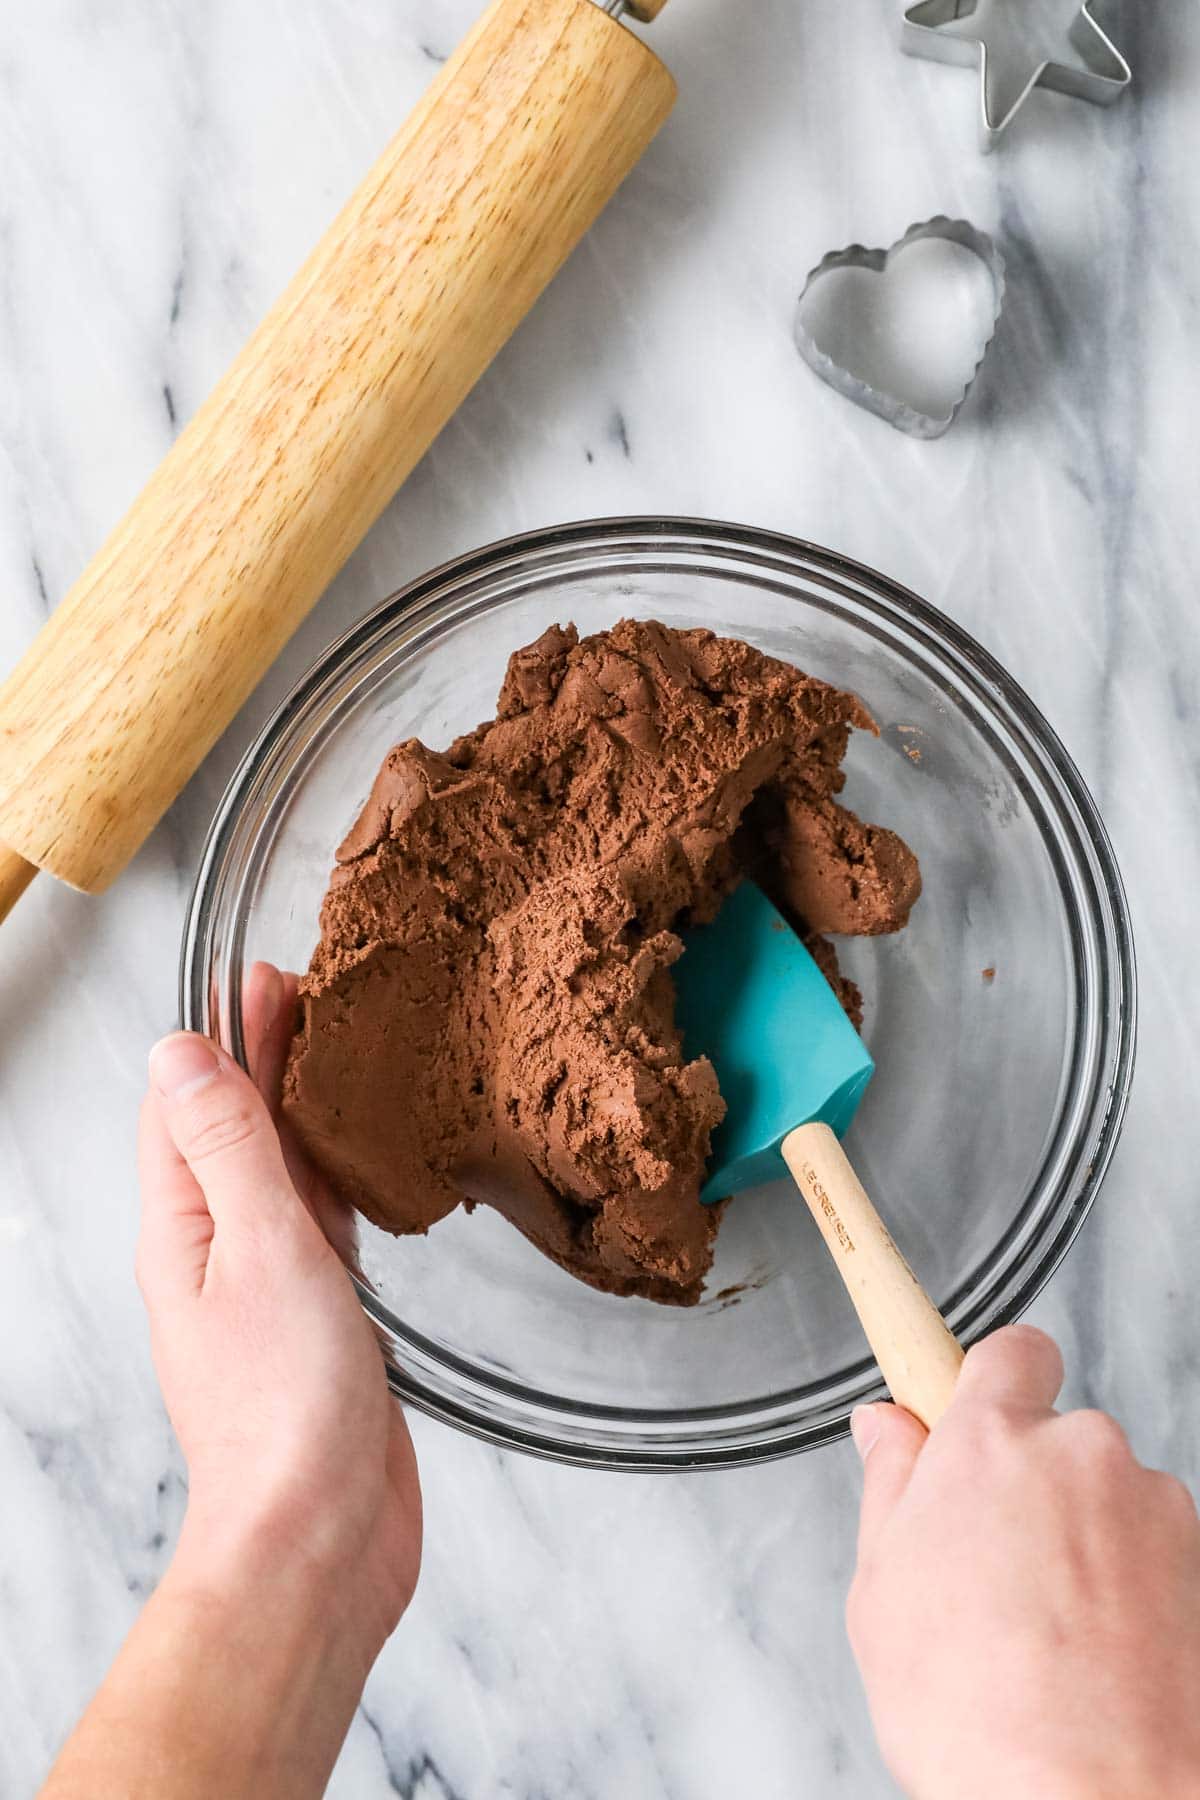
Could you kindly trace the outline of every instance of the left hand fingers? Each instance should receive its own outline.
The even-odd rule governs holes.
[[[246,975],[242,1015],[244,1041],[250,1074],[274,1116],[278,1116],[283,1077],[292,1030],[297,987],[296,977],[282,972],[270,963],[260,961],[252,965]]]

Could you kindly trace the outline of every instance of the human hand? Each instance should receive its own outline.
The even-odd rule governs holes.
[[[390,1399],[380,1350],[331,1239],[349,1251],[349,1220],[279,1132],[263,1095],[230,1058],[199,1037],[178,1033],[155,1047],[139,1133],[143,1212],[137,1264],[161,1386],[189,1467],[189,1498],[180,1547],[46,1781],[42,1800],[100,1800],[136,1794],[171,1800],[319,1800],[375,1657],[412,1596],[420,1557],[421,1507],[415,1460],[401,1411]],[[246,1034],[254,1077],[276,1106],[295,1003],[295,980],[259,964],[247,983]]]
[[[345,1219],[290,1145],[283,1146],[268,1103],[232,1059],[201,1038],[180,1033],[156,1046],[139,1132],[143,1211],[137,1273],[150,1317],[153,1352],[166,1403],[189,1467],[189,1500],[177,1564],[185,1577],[204,1583],[227,1578],[242,1584],[255,1567],[287,1568],[353,1624],[367,1667],[413,1595],[419,1564],[422,1515],[415,1459],[402,1413],[389,1395],[379,1346],[329,1236],[345,1238]],[[276,1107],[295,1001],[295,981],[259,964],[247,984],[246,1036],[257,1084]]]
[[[969,1351],[950,1408],[929,1436],[910,1414],[885,1404],[859,1409],[853,1431],[865,1464],[858,1564],[847,1607],[849,1628],[883,1755],[907,1793],[919,1800],[983,1800],[1020,1795],[1043,1800],[1167,1800],[1200,1794],[1200,1525],[1189,1490],[1172,1477],[1142,1468],[1114,1420],[1093,1410],[1058,1415],[1052,1408],[1063,1378],[1061,1355],[1052,1340],[1030,1327],[1010,1327]]]

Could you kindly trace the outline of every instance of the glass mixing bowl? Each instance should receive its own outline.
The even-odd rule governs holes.
[[[1090,1208],[1117,1141],[1130,1083],[1134,1046],[1135,972],[1129,918],[1111,847],[1078,771],[1029,699],[977,643],[927,604],[870,570],[808,544],[759,531],[686,520],[634,519],[563,526],[497,544],[438,569],[380,607],[328,651],[271,721],[234,776],[207,841],[187,921],[181,971],[182,1019],[242,1057],[242,973],[259,958],[302,971],[311,953],[334,848],[358,812],[386,749],[410,735],[438,748],[491,715],[508,654],[558,620],[591,632],[629,614],[736,635],[866,698],[882,736],[855,735],[845,797],[857,812],[898,829],[920,855],[926,889],[906,931],[893,938],[843,941],[838,954],[866,994],[865,1036],[879,1068],[847,1142],[852,1157],[901,1246],[964,1344],[1021,1313],[1057,1264]],[[454,1214],[422,1238],[395,1239],[362,1225],[363,1304],[381,1329],[395,1392],[432,1414],[502,1444],[596,1466],[678,1468],[744,1463],[817,1445],[843,1433],[851,1405],[883,1392],[853,1312],[801,1199],[782,1182],[738,1196],[724,1219],[705,1301],[690,1311],[598,1294],[561,1272],[488,1208]]]

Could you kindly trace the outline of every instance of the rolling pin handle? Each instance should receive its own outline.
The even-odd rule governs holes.
[[[4,845],[0,843],[0,924],[4,921],[37,874],[38,868]]]

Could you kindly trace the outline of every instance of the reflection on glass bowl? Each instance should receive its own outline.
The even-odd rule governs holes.
[[[1133,1069],[1135,977],[1130,925],[1119,874],[1094,804],[1066,753],[1028,698],[976,642],[924,602],[868,569],[806,543],[744,528],[684,520],[628,519],[558,527],[494,545],[435,571],[381,606],[322,657],[243,759],[205,845],[185,932],[181,972],[182,1019],[242,1055],[242,974],[258,958],[303,970],[311,953],[334,848],[359,810],[386,749],[410,735],[438,748],[491,715],[508,654],[558,620],[592,632],[627,614],[739,636],[863,697],[881,726],[880,741],[860,735],[848,755],[847,804],[901,832],[921,859],[926,889],[907,930],[895,938],[843,941],[838,953],[866,996],[865,1036],[879,1068],[848,1140],[853,1159],[905,1252],[965,1343],[1021,1313],[1085,1219],[1118,1138]],[[680,1468],[742,1463],[811,1447],[843,1433],[850,1406],[883,1391],[851,1308],[801,1201],[782,1182],[741,1195],[728,1209],[704,1303],[690,1311],[598,1294],[562,1273],[489,1209],[451,1215],[424,1238],[395,1239],[362,1225],[363,1303],[382,1329],[394,1389],[430,1413],[503,1444],[594,1466]]]

